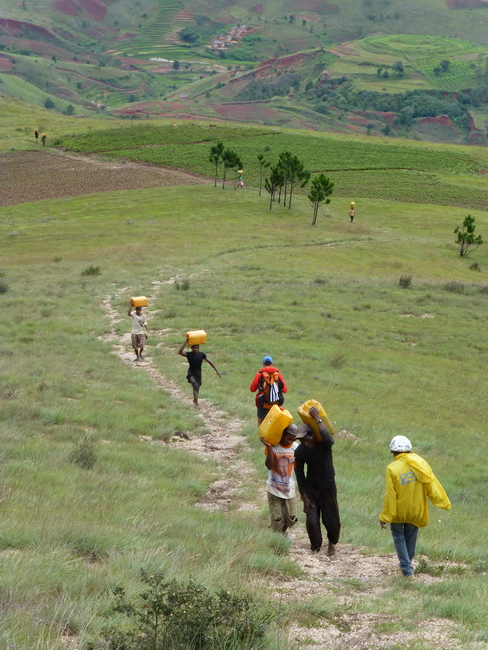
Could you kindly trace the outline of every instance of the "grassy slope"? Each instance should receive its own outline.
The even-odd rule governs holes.
[[[203,327],[210,334],[207,350],[225,373],[221,383],[210,372],[205,375],[204,395],[231,414],[243,418],[263,483],[262,455],[254,431],[254,410],[247,386],[264,351],[275,356],[290,386],[286,404],[292,410],[311,395],[323,402],[337,426],[356,433],[361,443],[339,442],[335,454],[344,527],[342,541],[377,552],[391,552],[391,539],[379,535],[376,517],[382,501],[384,465],[388,462],[387,442],[394,433],[405,433],[432,464],[452,498],[453,512],[436,517],[420,537],[419,551],[436,560],[446,556],[481,567],[486,565],[485,428],[487,283],[488,253],[484,246],[466,260],[458,257],[452,232],[467,211],[459,209],[356,198],[357,220],[352,226],[347,219],[348,199],[336,197],[311,231],[309,201],[297,197],[291,211],[278,207],[269,213],[267,200],[249,188],[238,194],[209,187],[120,192],[16,206],[0,210],[2,280],[11,288],[0,296],[3,315],[0,361],[4,378],[0,426],[3,454],[2,569],[8,607],[3,642],[46,650],[67,621],[87,638],[103,625],[110,584],[133,584],[138,567],[164,568],[172,577],[196,576],[206,584],[240,585],[254,582],[259,573],[286,570],[272,536],[266,531],[264,514],[205,514],[191,506],[207,486],[213,470],[163,446],[145,446],[136,437],[142,433],[164,438],[181,429],[198,434],[199,421],[142,375],[121,364],[98,337],[109,329],[100,302],[109,295],[120,315],[118,334],[129,328],[124,315],[129,294],[152,293],[152,281],[192,275],[188,292],[164,284],[154,296],[150,353],[162,373],[185,387],[183,368],[175,353],[184,330]],[[409,616],[418,618],[441,613],[479,634],[488,624],[475,602],[481,579],[469,573],[441,592],[420,587],[408,605]],[[93,471],[78,470],[66,460],[73,443],[88,432],[98,443],[98,461]],[[391,603],[387,592],[374,604],[381,611],[405,612],[405,601]],[[79,277],[89,264],[100,265],[103,274],[94,278]],[[472,211],[482,235],[488,228],[486,212]],[[401,275],[414,277],[410,290],[397,287]],[[464,284],[463,294],[445,290],[447,281]],[[468,269],[477,260],[483,272]],[[191,530],[201,531],[197,543]]]
[[[208,159],[211,144],[219,140],[238,153],[242,160],[248,183],[259,185],[258,155],[262,154],[274,165],[282,151],[292,151],[312,173],[324,172],[329,175],[335,184],[335,193],[344,196],[359,196],[462,206],[468,208],[485,209],[488,205],[488,194],[483,171],[486,166],[486,150],[482,148],[434,147],[419,143],[361,138],[351,140],[344,136],[314,135],[256,128],[243,130],[238,127],[218,126],[210,128],[204,123],[197,125],[184,124],[177,127],[129,126],[116,132],[99,133],[61,140],[61,144],[68,149],[85,153],[101,152],[133,160],[186,169],[213,178],[215,169]],[[471,179],[475,182],[472,188],[466,180]]]

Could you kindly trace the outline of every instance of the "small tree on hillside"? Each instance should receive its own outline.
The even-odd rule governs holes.
[[[272,208],[272,204],[275,200],[276,192],[283,186],[284,182],[284,175],[283,171],[280,167],[276,166],[271,168],[271,172],[269,178],[265,178],[264,186],[266,190],[270,196],[270,211]]]
[[[295,188],[297,186],[304,188],[310,180],[311,172],[304,168],[304,164],[299,160],[297,156],[292,156],[288,164],[287,172],[289,187],[289,194],[288,207],[291,208],[292,195]]]
[[[259,196],[261,195],[263,178],[264,170],[270,167],[271,163],[270,162],[265,160],[264,154],[260,154],[256,157],[258,158],[259,168]]]
[[[468,214],[464,220],[462,226],[457,226],[454,231],[457,236],[456,243],[459,244],[460,256],[465,256],[480,246],[483,242],[481,235],[475,235],[475,218]]]
[[[209,158],[209,162],[215,165],[215,180],[214,184],[216,188],[216,185],[218,173],[218,168],[222,161],[222,157],[224,150],[224,145],[222,142],[218,142],[217,144],[211,147]]]
[[[334,183],[322,173],[312,180],[310,194],[307,196],[313,205],[313,214],[312,225],[316,225],[317,216],[320,205],[324,203],[328,204],[330,201],[329,195],[333,192]]]
[[[236,152],[229,149],[225,149],[222,154],[223,172],[223,178],[222,189],[224,189],[227,176],[227,171],[232,169],[236,172],[242,166],[242,162],[240,158]]]

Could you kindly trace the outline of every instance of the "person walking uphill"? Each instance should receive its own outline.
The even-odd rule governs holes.
[[[202,363],[204,360],[214,369],[220,379],[221,374],[213,363],[204,352],[200,352],[200,345],[192,345],[190,351],[185,351],[184,349],[187,343],[186,338],[178,352],[178,354],[186,358],[188,362],[189,366],[187,377],[188,382],[192,385],[193,391],[193,401],[195,408],[199,408],[199,404],[198,400],[199,396],[199,392],[202,382]]]
[[[335,547],[339,540],[341,527],[335,479],[335,470],[333,465],[332,448],[334,441],[319,416],[319,410],[315,407],[311,407],[309,413],[317,423],[321,441],[316,440],[312,429],[308,424],[299,425],[296,437],[301,443],[295,451],[296,473],[297,482],[306,515],[306,526],[311,545],[312,552],[319,553],[323,541],[320,518],[326,529],[328,541],[327,556],[332,557],[335,553]],[[305,464],[307,468],[307,473],[305,477]]]
[[[277,368],[273,366],[273,359],[269,356],[264,356],[262,361],[264,365],[255,376],[250,386],[250,392],[257,392],[255,399],[257,410],[258,427],[262,422],[268,413],[270,408],[275,404],[282,405],[284,401],[283,394],[287,392],[287,387],[283,377]]]
[[[389,523],[399,562],[402,573],[406,578],[413,579],[414,569],[412,563],[415,553],[418,529],[427,525],[429,518],[427,496],[436,507],[450,510],[451,504],[445,491],[435,476],[430,466],[423,458],[412,452],[412,445],[409,439],[404,436],[400,435],[394,437],[390,444],[390,449],[394,456],[393,462],[389,464],[386,470],[386,492],[383,510],[379,516],[382,530],[386,528]]]
[[[284,429],[279,443],[274,446],[263,438],[260,439],[266,447],[265,452],[266,456],[265,465],[269,471],[266,486],[271,523],[271,528],[276,532],[286,535],[286,530],[298,522],[295,492],[295,483],[293,473],[295,465],[294,451],[298,446],[295,440],[298,427],[293,423]]]
[[[133,319],[133,324],[131,338],[132,346],[136,355],[135,361],[144,360],[143,352],[145,344],[145,340],[148,338],[146,325],[147,321],[145,316],[142,312],[142,307],[136,307],[134,312],[132,311],[133,307],[132,302],[128,311],[128,316]]]

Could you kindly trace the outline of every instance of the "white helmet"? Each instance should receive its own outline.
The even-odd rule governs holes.
[[[412,445],[409,439],[402,435],[398,435],[392,439],[389,447],[392,452],[408,452],[412,450]]]

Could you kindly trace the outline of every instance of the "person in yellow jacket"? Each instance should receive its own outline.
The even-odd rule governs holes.
[[[415,552],[418,529],[427,525],[429,520],[427,496],[436,507],[450,510],[451,503],[444,489],[433,473],[431,467],[423,458],[412,452],[412,444],[407,437],[400,435],[394,437],[390,444],[390,449],[394,456],[393,462],[389,464],[386,470],[386,492],[383,510],[379,516],[382,529],[386,529],[389,522],[402,573],[405,577],[413,579],[414,569],[412,563]]]

